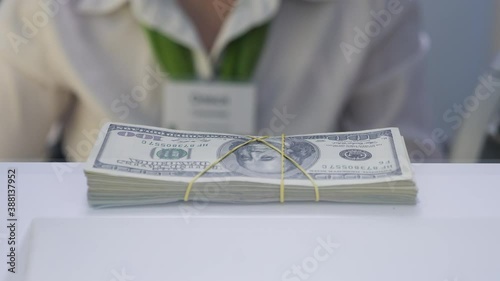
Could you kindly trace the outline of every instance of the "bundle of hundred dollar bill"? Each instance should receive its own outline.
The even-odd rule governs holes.
[[[252,203],[280,201],[280,197],[286,201],[321,201],[371,203],[412,204],[416,202],[417,188],[414,182],[409,158],[402,136],[397,128],[389,128],[355,132],[330,133],[266,138],[266,143],[259,141],[248,142],[252,137],[238,135],[182,131],[134,125],[108,123],[102,129],[85,168],[89,188],[88,197],[90,205],[101,207],[166,203],[185,200],[200,200],[213,202]],[[283,150],[289,159],[282,157]],[[187,192],[190,182],[192,189]]]

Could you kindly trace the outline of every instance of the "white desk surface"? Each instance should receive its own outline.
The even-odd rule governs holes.
[[[2,224],[0,228],[0,244],[1,260],[6,260],[7,244],[7,206],[7,168],[17,168],[17,242],[21,247],[33,219],[37,218],[140,217],[167,218],[179,226],[193,224],[203,225],[206,218],[215,218],[235,220],[239,218],[269,218],[286,223],[309,218],[313,221],[319,219],[323,222],[330,220],[342,223],[349,220],[370,219],[404,219],[405,223],[428,221],[432,226],[437,222],[453,221],[450,230],[458,225],[465,229],[477,227],[484,230],[486,225],[492,225],[496,230],[500,230],[500,165],[486,164],[423,164],[413,165],[419,190],[418,204],[414,206],[316,203],[297,203],[250,205],[227,205],[221,204],[179,203],[157,206],[103,209],[93,209],[88,206],[86,196],[87,189],[85,177],[80,164],[64,164],[54,163],[36,164],[0,163],[0,182],[3,186],[0,193]],[[478,256],[473,259],[478,264],[470,264],[468,275],[481,265],[488,264],[498,257],[498,253],[489,255],[482,252],[484,256]],[[477,280],[451,271],[432,280],[448,281]],[[485,232],[483,244],[491,244],[493,249],[499,248],[500,238],[495,239]],[[476,277],[482,276],[486,280],[500,280],[500,259],[496,276],[484,276],[478,271]],[[5,262],[0,262],[0,280],[8,268]],[[456,241],[465,244],[475,241]],[[461,260],[461,255],[457,254],[456,259]],[[282,226],[276,232],[283,232]],[[272,228],[264,230],[272,233]],[[183,233],[176,233],[181,238]]]

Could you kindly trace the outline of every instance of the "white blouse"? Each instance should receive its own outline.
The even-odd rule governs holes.
[[[417,0],[239,0],[231,14],[224,13],[224,0],[213,1],[221,16],[227,18],[210,54],[206,52],[197,35],[195,28],[173,0],[57,0],[49,1],[27,0],[4,0],[0,7],[0,32],[1,36],[0,71],[0,160],[42,160],[47,156],[47,139],[55,124],[64,124],[63,147],[71,161],[85,161],[102,124],[112,121],[160,126],[161,120],[161,93],[168,76],[160,71],[141,25],[153,26],[192,50],[198,76],[202,79],[212,79],[214,63],[229,42],[251,28],[271,20],[269,34],[253,79],[258,91],[258,134],[302,134],[396,126],[400,128],[411,150],[417,148],[411,142],[429,135],[427,105],[422,86],[422,68],[428,45],[420,29]]]

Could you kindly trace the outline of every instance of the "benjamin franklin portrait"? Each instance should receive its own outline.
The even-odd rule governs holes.
[[[237,149],[229,158],[221,163],[230,170],[237,172],[246,176],[253,176],[273,178],[279,178],[281,174],[282,159],[281,154],[261,142],[253,142]],[[302,167],[306,170],[313,165],[317,160],[319,156],[319,150],[315,145],[305,140],[297,140],[287,139],[285,142],[285,153]],[[292,162],[285,158],[285,164],[284,171],[286,176],[296,175],[301,178],[301,173]],[[223,145],[219,151],[219,157],[225,153],[246,142],[242,140],[233,140]],[[271,138],[265,140],[270,144],[277,148],[281,152],[281,138]]]

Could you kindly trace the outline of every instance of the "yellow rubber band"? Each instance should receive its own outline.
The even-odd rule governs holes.
[[[315,200],[316,202],[320,201],[319,187],[318,186],[312,177],[308,174],[306,170],[301,167],[295,160],[284,153],[282,153],[282,156],[288,160],[293,164],[310,180],[313,185],[315,193]],[[256,141],[262,142],[272,149],[278,152],[279,153],[281,153],[281,151],[263,139],[257,139]]]
[[[301,167],[295,160],[288,156],[285,152],[285,135],[282,133],[281,150],[277,148],[265,140],[270,137],[268,136],[259,137],[247,136],[251,139],[235,147],[229,151],[206,168],[194,177],[189,183],[184,196],[184,201],[188,201],[192,189],[195,182],[208,171],[218,164],[230,155],[240,148],[254,142],[260,142],[266,145],[270,148],[276,151],[281,154],[282,161],[281,172],[280,197],[280,202],[284,204],[285,184],[284,186],[285,163],[285,159],[289,160],[293,164],[310,180],[313,185],[315,193],[315,200],[316,202],[320,201],[320,195],[318,186],[312,177],[308,174],[306,170]]]
[[[244,143],[237,146],[229,151],[224,155],[217,160],[202,171],[193,178],[189,183],[185,193],[184,200],[184,201],[188,201],[194,182],[196,181],[203,175],[208,171],[218,164],[223,160],[240,148],[250,143],[258,141],[262,138],[262,140],[269,137],[265,136],[263,137],[257,138],[251,137],[251,139]]]

